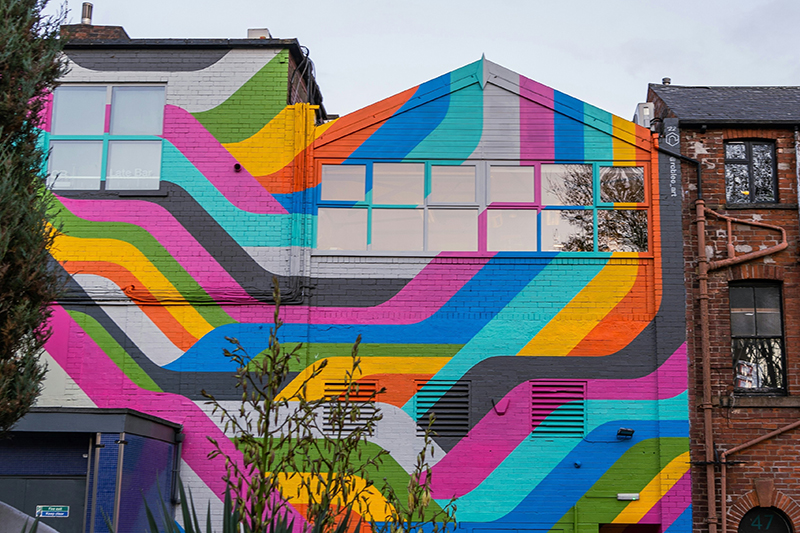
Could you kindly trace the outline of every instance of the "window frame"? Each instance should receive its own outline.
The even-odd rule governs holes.
[[[778,204],[780,201],[778,184],[777,157],[776,144],[774,139],[728,139],[723,141],[724,180],[725,178],[725,199],[726,205],[733,206],[768,205]],[[753,145],[767,145],[771,148],[772,164],[772,180],[773,196],[772,200],[756,200],[752,150]],[[748,174],[748,188],[747,201],[733,201],[728,198],[728,165],[747,164]],[[731,144],[744,144],[746,153],[745,159],[736,159],[728,158],[728,152],[727,147]]]
[[[772,395],[784,396],[788,393],[787,380],[787,361],[785,335],[785,324],[783,284],[779,281],[763,280],[741,280],[729,282],[729,309],[731,348],[732,376],[735,395]],[[780,359],[780,368],[777,369],[782,383],[780,387],[743,387],[739,386],[741,379],[737,367],[740,361],[737,357],[737,352],[736,342],[741,339],[749,339],[754,341],[770,339],[777,339],[781,350]],[[778,311],[780,322],[780,335],[770,334],[759,334],[757,328],[758,322],[757,289],[778,289]],[[749,289],[753,291],[752,296],[754,316],[753,321],[754,333],[748,334],[734,333],[734,316],[733,300],[731,293],[731,288],[744,289]],[[758,363],[751,363],[757,372]],[[769,364],[769,359],[765,356],[761,357]]]
[[[320,182],[315,195],[315,214],[320,209],[340,208],[367,209],[367,243],[364,249],[337,250],[317,247],[319,231],[319,217],[315,217],[312,254],[319,255],[416,256],[435,256],[448,250],[428,250],[428,209],[460,209],[477,210],[478,225],[477,230],[478,237],[477,250],[452,250],[460,255],[482,256],[493,255],[497,253],[530,255],[579,254],[582,258],[591,255],[606,257],[611,253],[628,254],[633,257],[653,257],[651,186],[651,166],[649,162],[639,161],[633,163],[608,161],[576,162],[572,161],[480,160],[455,161],[443,160],[411,160],[403,161],[373,160],[349,161],[343,165],[340,160],[318,159],[315,166]],[[592,205],[578,207],[590,212],[593,223],[592,251],[573,251],[543,250],[542,223],[546,211],[576,209],[572,206],[542,205],[542,164],[566,165],[588,165],[592,171]],[[372,167],[376,163],[425,163],[425,194],[423,204],[416,206],[393,206],[373,204],[371,199]],[[373,208],[419,209],[424,210],[423,251],[376,250],[371,247],[372,213]],[[536,210],[536,250],[488,250],[488,218],[493,210]],[[600,251],[598,222],[599,212],[644,211],[647,227],[647,249],[643,251]],[[428,196],[431,189],[431,167],[442,166],[474,166],[476,170],[476,202],[430,202]],[[490,175],[492,167],[502,166],[532,168],[534,173],[534,202],[490,202]],[[642,167],[644,202],[618,202],[600,201],[600,170],[606,167]],[[322,182],[322,168],[326,165],[339,166],[363,166],[365,170],[365,192],[363,201],[323,200],[321,196]]]
[[[52,153],[54,143],[85,142],[101,143],[101,155],[99,177],[95,182],[95,177],[91,176],[96,187],[56,187],[57,180],[60,176],[51,177],[50,173],[51,157],[47,159],[46,177],[47,187],[56,192],[89,191],[151,192],[160,190],[161,186],[164,157],[164,140],[163,136],[167,93],[167,83],[110,83],[64,83],[54,89],[53,104],[50,111],[50,131],[44,134],[44,145],[48,147],[48,151]],[[164,97],[161,109],[161,121],[160,134],[117,134],[111,133],[113,95],[115,87],[123,87],[162,88]],[[59,134],[52,131],[56,110],[55,91],[61,88],[71,88],[73,87],[99,88],[103,87],[106,91],[103,132],[94,134]],[[108,188],[107,182],[109,177],[113,180],[115,176],[109,176],[109,162],[110,144],[116,142],[139,142],[152,144],[159,143],[157,187],[144,188],[114,187]]]

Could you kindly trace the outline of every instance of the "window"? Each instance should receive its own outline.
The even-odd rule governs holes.
[[[767,141],[727,141],[724,146],[725,152],[725,164],[726,198],[728,203],[733,204],[764,203],[774,203],[778,201],[776,180],[774,143]]]
[[[317,250],[416,252],[460,251],[465,252],[644,252],[648,250],[648,207],[645,190],[645,167],[616,167],[599,164],[495,164],[481,161],[454,165],[437,162],[386,163],[382,162],[347,165],[322,165],[317,224]]]
[[[163,118],[165,94],[165,86],[79,86],[65,85],[57,88],[54,93],[48,176],[48,186],[56,190],[99,190],[104,181],[106,190],[151,190],[159,188],[161,162]]]
[[[731,331],[735,388],[742,392],[760,392],[773,393],[785,391],[785,363],[782,321],[781,290],[779,285],[765,282],[732,284],[729,288],[730,297]]]

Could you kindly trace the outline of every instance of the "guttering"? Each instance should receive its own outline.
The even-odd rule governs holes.
[[[718,520],[716,512],[716,484],[713,429],[713,407],[711,397],[711,372],[710,359],[708,274],[709,270],[708,259],[705,252],[705,202],[702,196],[702,184],[701,165],[700,161],[665,150],[659,147],[657,151],[695,165],[697,174],[697,199],[695,203],[697,230],[697,252],[699,292],[698,298],[700,309],[700,326],[702,377],[703,382],[702,401],[704,433],[703,442],[705,453],[705,461],[707,485],[708,529],[710,533],[716,533]]]

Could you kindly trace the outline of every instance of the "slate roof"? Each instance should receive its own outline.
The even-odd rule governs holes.
[[[649,90],[658,96],[682,123],[731,123],[763,124],[800,124],[800,87],[775,86],[771,87],[742,87],[720,86],[713,87],[649,84]]]

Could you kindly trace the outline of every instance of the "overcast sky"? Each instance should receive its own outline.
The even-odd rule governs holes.
[[[482,55],[523,75],[630,120],[637,104],[645,100],[647,84],[669,76],[675,85],[800,85],[800,65],[796,29],[800,21],[800,0],[495,0],[483,3],[473,0],[408,0],[388,2],[380,0],[222,0],[94,0],[94,25],[122,25],[132,38],[245,38],[247,29],[267,27],[275,38],[296,38],[309,49],[328,113],[348,113],[479,59]],[[81,0],[68,0],[70,22],[80,23]],[[59,0],[51,0],[50,12]]]

